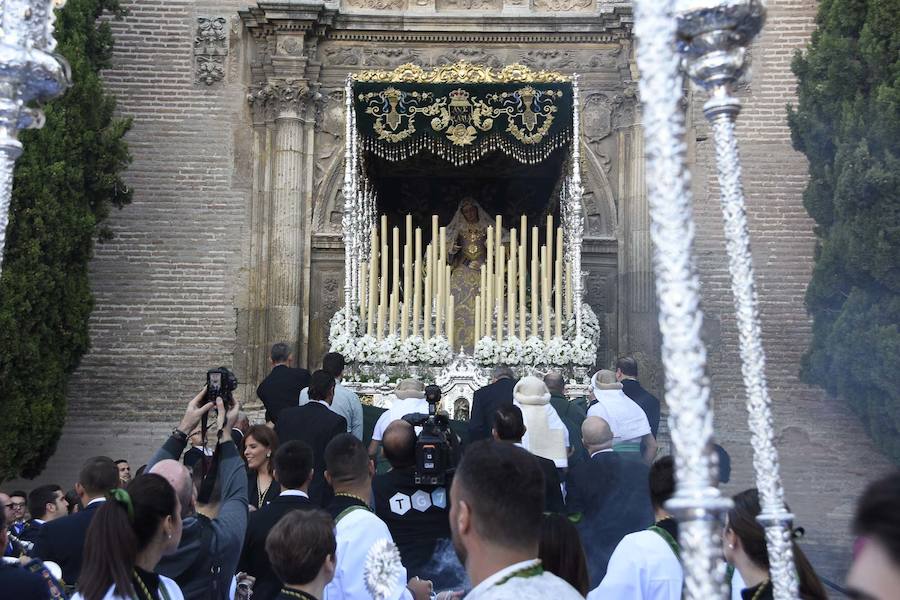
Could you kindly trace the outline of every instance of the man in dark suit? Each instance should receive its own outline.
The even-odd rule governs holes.
[[[516,381],[512,369],[505,366],[497,366],[492,373],[492,380],[490,384],[474,392],[471,413],[469,420],[467,443],[490,438],[493,425],[494,414],[501,406],[511,406],[513,402],[513,391]]]
[[[600,417],[588,416],[582,425],[582,442],[591,458],[574,466],[569,472],[567,479],[567,511],[577,519],[576,526],[581,534],[587,559],[592,588],[597,586],[605,574],[607,565],[614,549],[625,535],[645,529],[653,523],[653,510],[650,500],[648,484],[649,469],[637,453],[619,453],[612,450],[613,435],[607,422]]]
[[[283,516],[294,510],[310,510],[316,508],[309,500],[308,492],[313,472],[313,452],[307,444],[295,440],[282,444],[274,454],[274,477],[280,483],[282,490],[280,495],[269,504],[250,514],[245,540],[238,569],[256,578],[252,596],[256,600],[270,600],[278,595],[282,583],[272,569],[266,549],[266,540],[269,533]]]
[[[65,494],[59,485],[53,484],[47,484],[33,489],[28,496],[28,504],[29,512],[32,518],[25,523],[25,527],[18,537],[22,540],[33,543],[38,539],[42,527],[47,523],[68,515],[68,503],[65,498]]]
[[[266,409],[265,418],[267,422],[276,423],[281,409],[298,406],[301,391],[310,384],[310,373],[306,369],[298,368],[292,368],[293,356],[289,346],[284,343],[277,343],[272,346],[270,357],[272,366],[272,371],[260,384],[257,389],[257,395]]]
[[[84,542],[87,530],[99,505],[106,500],[106,495],[119,484],[119,470],[111,458],[99,456],[88,460],[82,468],[75,489],[85,509],[45,524],[41,529],[33,550],[33,555],[47,561],[53,561],[61,567],[63,580],[69,585],[74,585],[77,581],[81,568]]]
[[[517,446],[522,447],[522,439],[526,431],[524,420],[521,410],[517,405],[502,406],[495,412],[493,422],[492,435],[495,440],[512,443]],[[565,510],[559,476],[555,463],[551,460],[532,454],[544,474],[545,488],[545,512],[550,512],[563,514]]]
[[[642,408],[646,415],[654,438],[658,438],[658,431],[660,419],[660,403],[658,399],[642,387],[638,381],[638,363],[633,357],[627,356],[616,360],[616,379],[622,384],[624,393],[632,400]]]
[[[345,418],[333,412],[329,408],[334,395],[335,383],[334,377],[322,369],[313,373],[309,387],[310,400],[307,404],[284,409],[280,414],[275,427],[275,431],[281,443],[293,440],[303,441],[312,449],[314,472],[309,489],[310,500],[318,507],[323,507],[330,501],[333,493],[324,478],[325,466],[325,448],[334,437],[346,432],[346,422]]]
[[[562,375],[557,371],[549,371],[544,378],[544,382],[551,395],[550,402],[569,431],[570,453],[568,463],[570,467],[578,462],[587,458],[581,441],[581,425],[586,417],[587,409],[587,403],[585,398],[570,399],[565,396],[565,381]]]

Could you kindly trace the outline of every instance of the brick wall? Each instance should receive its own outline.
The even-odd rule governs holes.
[[[146,460],[175,423],[183,405],[202,384],[206,367],[232,364],[236,340],[235,295],[240,294],[241,269],[249,199],[249,148],[243,75],[237,62],[230,63],[226,82],[210,87],[193,83],[192,41],[196,15],[232,15],[247,2],[200,3],[187,0],[131,0],[127,19],[113,24],[117,43],[114,67],[104,75],[110,91],[119,97],[119,112],[136,119],[128,138],[135,159],[125,178],[135,190],[134,203],[110,218],[116,239],[97,248],[91,271],[97,304],[91,321],[92,348],[72,380],[68,422],[57,452],[40,479],[69,485],[85,457],[102,452],[131,459],[134,469]],[[861,486],[889,465],[874,449],[855,418],[839,402],[797,381],[799,362],[811,331],[802,303],[811,268],[814,243],[811,224],[800,202],[806,175],[805,159],[791,150],[784,109],[795,90],[789,64],[795,48],[803,46],[813,26],[815,4],[810,0],[769,0],[769,25],[752,52],[753,74],[740,123],[745,180],[771,386],[788,499],[807,531],[806,547],[820,571],[839,580],[849,557],[848,519]],[[733,457],[732,493],[754,485],[737,345],[710,140],[694,144],[698,260],[702,278],[718,436]],[[699,139],[707,135],[698,101],[693,114]]]

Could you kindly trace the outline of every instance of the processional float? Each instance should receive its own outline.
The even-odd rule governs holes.
[[[408,63],[390,71],[363,71],[348,76],[345,89],[346,129],[343,228],[345,248],[344,306],[331,321],[329,345],[355,363],[356,385],[380,375],[382,387],[389,389],[384,380],[407,374],[455,385],[470,402],[472,391],[484,383],[483,368],[503,364],[530,370],[562,369],[582,383],[588,368],[596,359],[600,323],[583,298],[581,251],[584,224],[579,144],[580,119],[577,77],[515,64],[498,69],[461,62],[429,70]],[[497,151],[524,165],[535,165],[558,151],[566,152],[562,179],[555,191],[560,223],[556,223],[550,206],[534,223],[525,214],[504,223],[502,216],[483,214],[485,257],[474,299],[473,344],[464,353],[454,327],[456,304],[450,285],[449,247],[456,242],[434,214],[414,228],[412,215],[389,230],[387,216],[379,213],[377,193],[369,180],[364,162],[370,155],[393,164],[426,151],[454,166],[470,165]],[[378,395],[372,386],[357,388]],[[426,248],[423,238],[431,234]]]

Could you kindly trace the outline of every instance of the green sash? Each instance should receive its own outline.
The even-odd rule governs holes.
[[[679,562],[681,561],[680,554],[680,546],[668,531],[654,524],[648,528],[649,531],[653,531],[663,538],[672,550]]]
[[[614,452],[619,452],[628,453],[632,452],[641,453],[641,442],[627,442],[623,443],[614,444],[612,448]]]

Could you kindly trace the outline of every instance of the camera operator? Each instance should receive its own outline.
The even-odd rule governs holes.
[[[384,454],[392,468],[389,472],[375,476],[373,483],[373,496],[376,515],[386,523],[399,550],[402,561],[408,572],[426,579],[433,579],[437,573],[427,573],[425,569],[439,541],[450,538],[447,496],[451,483],[449,474],[442,485],[416,484],[416,437],[413,425],[403,420],[391,422],[384,432],[383,441]],[[435,581],[436,586],[441,587],[440,582]]]
[[[188,441],[187,433],[193,430],[213,408],[205,387],[188,405],[180,424],[148,464],[148,472],[159,474],[168,480],[175,489],[182,507],[183,529],[180,544],[175,552],[162,558],[155,570],[177,582],[187,600],[218,600],[227,598],[232,577],[236,569],[247,524],[247,479],[244,465],[230,434],[239,412],[240,406],[230,398],[230,407],[226,410],[221,398],[216,400],[216,419],[214,437],[218,434],[217,455],[212,459],[218,466],[206,476],[215,476],[222,495],[216,512],[212,496],[199,499],[217,515],[212,518],[198,512],[198,495],[189,470],[178,461]],[[203,468],[203,461],[196,465],[197,470]]]
[[[374,459],[377,457],[379,445],[382,441],[384,433],[389,424],[409,414],[428,414],[428,403],[425,396],[425,387],[422,382],[414,379],[403,379],[398,382],[394,392],[395,397],[392,401],[390,408],[379,417],[374,427],[369,448],[369,456]]]

